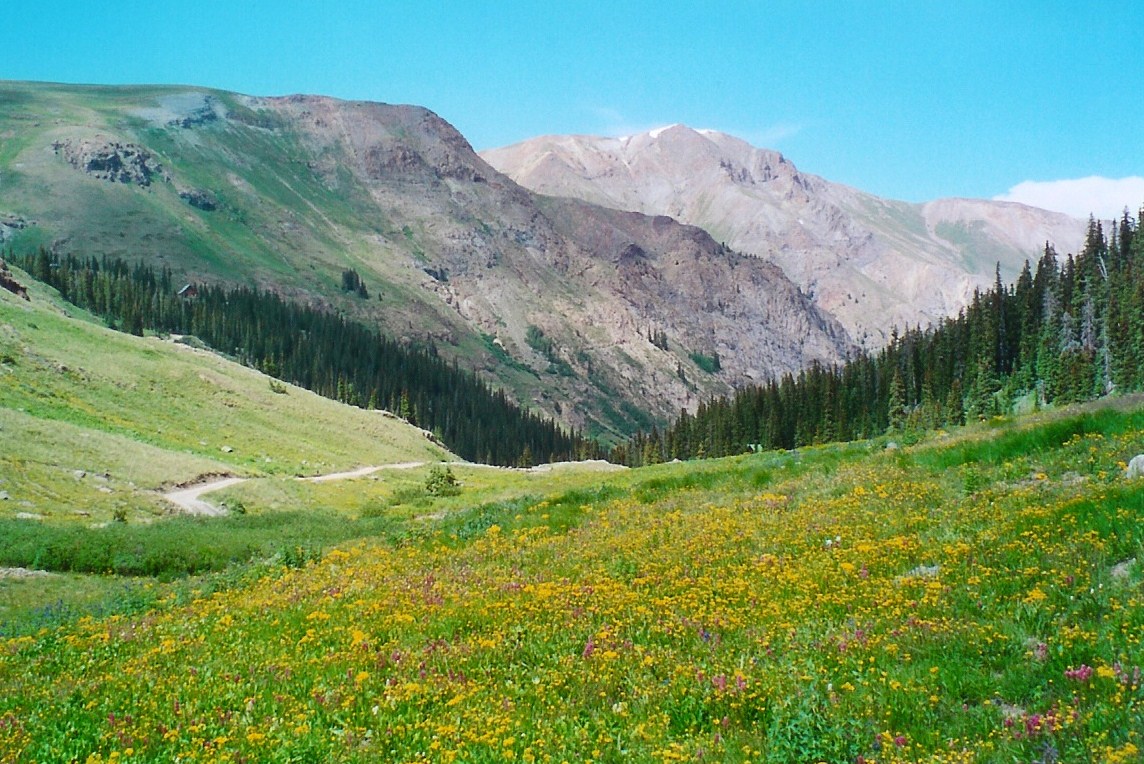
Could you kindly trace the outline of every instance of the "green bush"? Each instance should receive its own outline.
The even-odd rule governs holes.
[[[721,370],[721,364],[717,352],[710,355],[697,352],[693,352],[689,356],[697,366],[703,371],[709,374],[715,374]]]
[[[461,488],[450,466],[433,466],[430,471],[425,482],[425,491],[428,495],[436,497],[455,496],[461,492]]]
[[[551,357],[555,349],[553,341],[545,336],[542,330],[538,327],[530,324],[527,328],[525,338],[527,344],[533,349],[542,355],[547,357]]]

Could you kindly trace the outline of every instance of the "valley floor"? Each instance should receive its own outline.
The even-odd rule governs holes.
[[[251,517],[272,518],[294,496],[340,508],[341,518],[387,516],[386,530],[303,561],[252,564],[220,587],[171,587],[142,606],[99,617],[67,618],[0,641],[0,761],[726,761],[809,762],[1137,761],[1144,733],[1144,489],[1124,476],[1127,460],[1144,450],[1144,408],[1137,403],[993,422],[891,449],[885,439],[601,474],[482,472],[459,469],[461,494],[438,499],[414,494],[419,474],[402,489],[374,480],[234,486]]]

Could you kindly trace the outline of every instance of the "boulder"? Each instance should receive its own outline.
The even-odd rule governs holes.
[[[1138,454],[1131,459],[1126,470],[1126,478],[1131,479],[1144,477],[1144,454]]]
[[[218,207],[218,202],[214,195],[208,191],[200,189],[187,189],[179,192],[179,197],[193,207],[208,212],[215,211]]]

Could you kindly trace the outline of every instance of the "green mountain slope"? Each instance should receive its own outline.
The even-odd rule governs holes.
[[[0,470],[0,517],[108,519],[116,508],[141,517],[166,513],[172,509],[155,491],[211,474],[280,475],[328,473],[360,466],[454,458],[416,428],[379,412],[363,411],[281,383],[209,352],[155,337],[139,338],[107,329],[16,270],[17,279],[29,287],[30,302],[0,289]]]

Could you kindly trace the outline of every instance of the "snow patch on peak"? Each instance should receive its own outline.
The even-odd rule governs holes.
[[[665,132],[674,128],[683,127],[680,123],[675,123],[651,130],[647,133],[650,138],[656,139]]]

